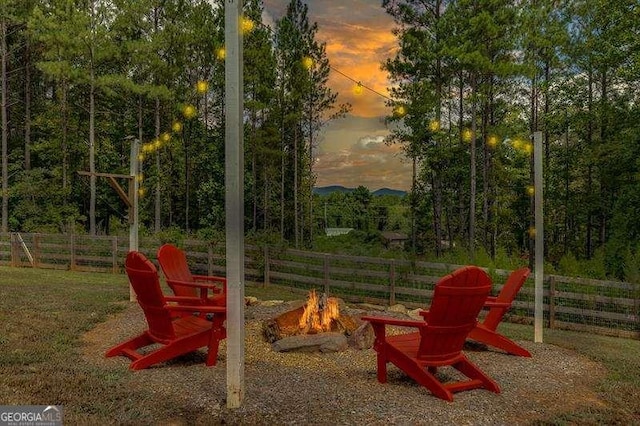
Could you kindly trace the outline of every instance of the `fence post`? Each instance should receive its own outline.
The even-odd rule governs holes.
[[[39,268],[40,250],[40,234],[35,233],[37,234],[33,234],[33,265],[35,268]]]
[[[210,276],[214,275],[213,268],[213,254],[214,256],[213,249],[213,243],[209,242],[207,246],[207,267],[208,275]]]
[[[117,258],[118,260],[117,250],[118,246],[117,241],[117,236],[115,236],[111,238],[112,244],[112,273],[118,273],[118,267]]]
[[[395,284],[396,279],[395,266],[395,260],[391,260],[389,270],[389,305],[392,306],[396,304],[395,297]]]
[[[270,267],[269,250],[267,244],[266,246],[265,244],[263,253],[264,261],[264,269],[263,282],[263,286],[265,287],[270,285],[270,276],[269,278],[270,271]]]
[[[75,239],[75,235],[72,234],[70,237],[70,264],[69,268],[72,272],[76,268],[75,249],[76,243]]]
[[[11,232],[10,237],[10,251],[11,265],[12,267],[16,267],[18,262],[17,261],[16,238],[15,234]]]
[[[328,254],[325,253],[323,257],[323,272],[324,290],[325,295],[329,295],[330,288],[329,281],[329,258]]]
[[[554,276],[550,276],[549,279],[549,328],[554,330],[555,326],[555,293],[556,281]]]

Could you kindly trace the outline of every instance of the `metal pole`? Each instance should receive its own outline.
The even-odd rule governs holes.
[[[543,342],[543,285],[544,267],[543,263],[544,259],[544,232],[543,209],[543,149],[542,132],[538,131],[534,133],[534,184],[535,198],[534,202],[535,220],[535,301],[534,324],[534,340],[537,344]]]
[[[244,0],[226,0],[225,5],[225,129],[225,192],[226,254],[227,302],[227,408],[240,408],[244,395],[244,215],[244,194],[243,119],[243,58],[242,37],[240,22]]]
[[[132,139],[131,142],[130,165],[130,175],[132,180],[130,184],[130,188],[133,188],[130,195],[132,203],[129,214],[131,215],[130,220],[129,251],[138,251],[139,247],[138,236],[138,230],[139,226],[138,221],[138,181],[137,176],[139,169],[139,139]],[[136,296],[132,287],[130,285],[130,301],[136,301]]]

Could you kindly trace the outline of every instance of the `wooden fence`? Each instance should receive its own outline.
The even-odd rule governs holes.
[[[435,283],[440,277],[461,266],[427,262],[318,253],[288,249],[262,248],[246,245],[245,280],[248,285],[279,286],[301,294],[316,289],[352,302],[365,302],[387,305],[402,304],[408,307],[428,307]],[[640,284],[546,275],[544,279],[544,310],[545,322],[548,327],[586,331],[594,333],[640,339]],[[99,272],[121,273],[128,246],[128,238],[11,233],[0,235],[0,264]],[[188,239],[180,244],[185,250],[194,271],[200,273],[224,275],[225,267],[224,244],[215,244]],[[519,293],[509,316],[510,320],[528,323],[533,321],[534,305],[534,285],[532,276]],[[141,238],[139,249],[154,261],[157,248],[163,243],[153,238]],[[495,283],[494,292],[499,291],[510,270],[488,270]]]

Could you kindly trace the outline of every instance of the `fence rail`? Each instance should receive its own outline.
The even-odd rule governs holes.
[[[245,268],[245,280],[248,284],[285,287],[291,291],[303,294],[314,288],[352,302],[365,302],[389,305],[402,304],[408,307],[426,307],[430,302],[435,284],[439,278],[461,266],[400,259],[389,259],[308,252],[299,250],[284,250],[246,245]],[[544,278],[544,317],[547,327],[578,330],[629,338],[640,339],[640,284],[597,280],[546,274]],[[97,237],[64,235],[0,233],[0,264],[18,267],[25,266],[98,272],[122,273],[124,257],[128,250],[128,237]],[[180,244],[187,253],[191,268],[198,273],[225,275],[224,245],[188,239]],[[534,283],[531,277],[519,292],[509,316],[512,321],[532,322],[534,313]],[[162,242],[154,238],[140,238],[141,251],[155,261],[155,252]],[[494,283],[503,283],[510,271],[502,270],[489,270]],[[493,290],[496,294],[502,288],[501,284],[495,284]]]

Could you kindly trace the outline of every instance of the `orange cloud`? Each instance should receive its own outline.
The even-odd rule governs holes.
[[[373,190],[385,187],[397,189],[408,190],[411,184],[411,165],[399,145],[387,145],[384,141],[384,136],[365,136],[352,145],[336,152],[326,152],[318,154],[314,166],[314,170],[317,174],[317,186],[324,186],[338,184],[346,186],[363,185]]]
[[[365,86],[361,94],[354,93],[355,82],[337,72],[332,72],[329,82],[330,86],[339,93],[339,102],[349,102],[353,107],[352,112],[356,116],[371,117],[388,115],[390,111],[383,96],[390,97],[387,88],[389,84],[386,72],[381,69],[382,64],[394,53],[397,47],[397,41],[391,32],[390,22],[382,21],[375,27],[368,27],[343,23],[321,27],[318,36],[327,42],[327,55],[333,67]]]
[[[309,8],[309,21],[318,23],[318,39],[326,43],[326,50],[331,66],[385,96],[389,96],[387,89],[389,84],[386,73],[381,70],[381,65],[397,51],[397,40],[391,31],[395,25],[391,16],[385,13],[379,0],[315,1],[305,1]],[[387,116],[391,113],[390,108],[385,105],[385,98],[365,89],[360,95],[353,94],[354,82],[336,72],[332,72],[329,81],[330,87],[339,93],[338,102],[353,104],[352,115],[367,117]],[[285,14],[289,0],[265,0],[266,22],[273,22],[273,18],[278,19]]]
[[[389,132],[382,119],[392,113],[391,107],[386,106],[389,83],[386,72],[381,70],[381,65],[397,51],[397,40],[391,32],[394,26],[393,20],[382,8],[379,0],[358,0],[332,1],[306,0],[309,10],[309,21],[318,23],[318,40],[326,43],[326,52],[332,67],[350,77],[350,79],[335,71],[331,72],[328,83],[333,90],[339,93],[338,103],[350,103],[353,107],[351,112],[345,119],[332,121],[321,133],[315,152],[314,172],[317,176],[317,186],[338,184],[350,187],[363,185],[372,190],[384,187],[407,190],[411,187],[411,165],[398,145],[388,145],[383,142]],[[285,14],[289,0],[265,0],[265,22],[274,22]],[[353,93],[357,81],[384,96],[365,89],[359,94]]]

